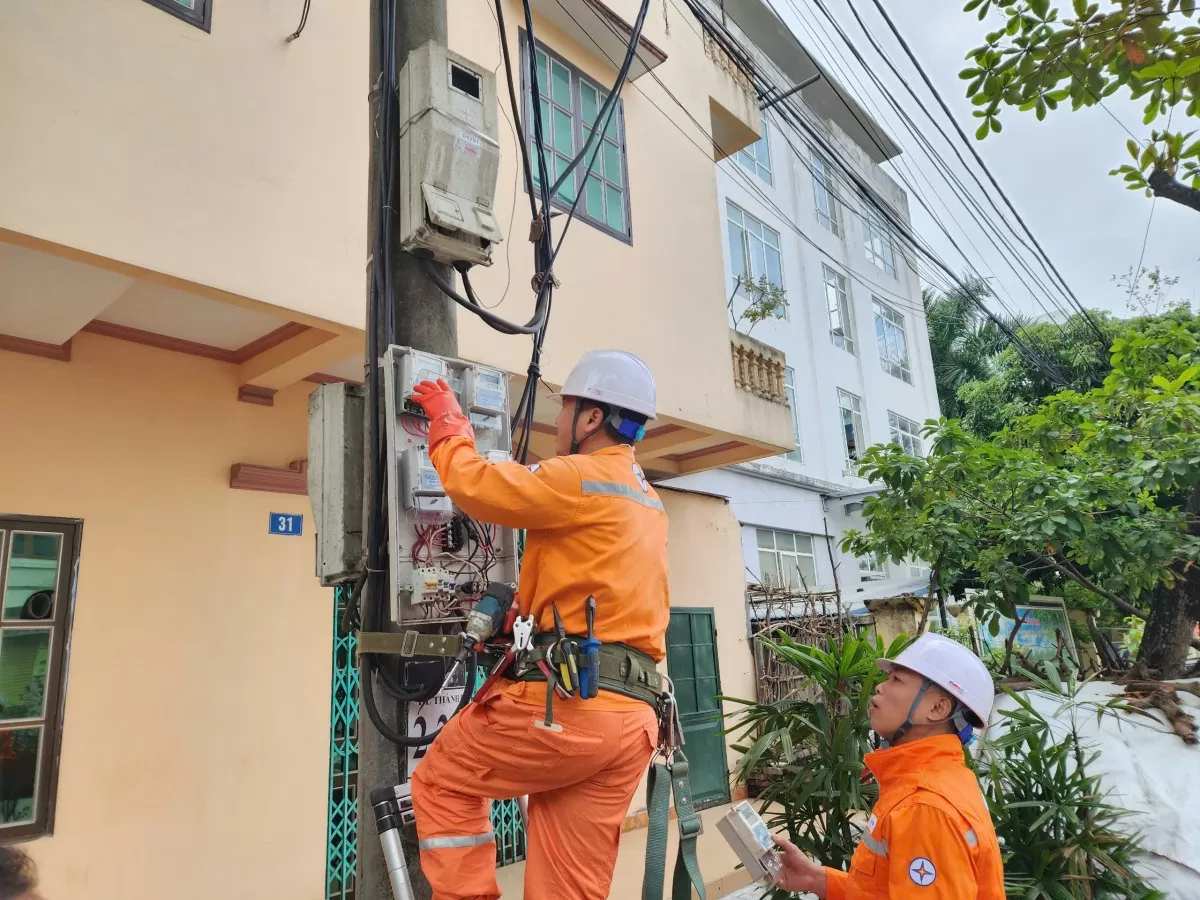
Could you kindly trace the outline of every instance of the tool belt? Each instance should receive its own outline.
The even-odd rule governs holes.
[[[603,643],[599,649],[599,688],[639,700],[657,707],[664,689],[664,680],[656,669],[656,663],[649,655],[621,643]],[[546,677],[535,664],[540,660],[550,661],[550,651],[559,640],[556,636],[543,634],[535,637],[533,649],[526,655],[527,665],[512,668],[503,676],[509,680],[546,682]],[[582,642],[584,638],[568,636],[571,641]],[[577,658],[582,666],[582,655],[578,653]]]

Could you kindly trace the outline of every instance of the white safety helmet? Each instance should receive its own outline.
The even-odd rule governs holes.
[[[597,350],[584,353],[566,379],[560,396],[590,399],[617,409],[634,413],[650,419],[656,415],[656,390],[653,374],[643,361],[631,353],[615,350]]]
[[[892,660],[879,658],[878,666],[887,673],[896,665],[914,672],[947,691],[967,713],[966,721],[975,728],[986,727],[994,700],[994,687],[992,677],[984,664],[970,649],[955,641],[937,634],[925,633]]]

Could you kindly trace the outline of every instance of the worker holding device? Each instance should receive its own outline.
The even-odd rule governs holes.
[[[877,688],[870,705],[870,726],[883,740],[885,748],[866,755],[865,763],[879,782],[879,795],[847,872],[826,868],[806,858],[794,844],[776,836],[783,870],[772,879],[776,885],[790,891],[812,893],[822,900],[963,900],[1002,900],[1005,896],[1000,848],[977,779],[964,762],[964,748],[974,729],[986,727],[994,696],[993,682],[984,664],[967,648],[942,636],[926,633],[893,660],[880,659],[878,664],[889,676]]]

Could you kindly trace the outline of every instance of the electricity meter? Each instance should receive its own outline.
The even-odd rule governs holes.
[[[476,366],[471,366],[465,370],[463,389],[463,405],[472,412],[488,415],[505,415],[507,408],[507,377],[497,370]]]
[[[402,249],[447,264],[461,262],[490,266],[492,247],[503,239],[494,208],[500,160],[496,74],[489,68],[472,62],[431,41],[411,52],[398,78],[399,117],[400,241]]]
[[[748,801],[739,801],[717,824],[718,830],[729,844],[755,882],[776,877],[783,868],[769,830],[763,820]]]
[[[421,513],[451,515],[452,505],[443,488],[438,474],[430,459],[424,446],[406,448],[401,454],[400,464],[401,486],[401,499],[405,509]]]
[[[449,371],[445,360],[437,356],[411,350],[399,359],[397,370],[397,396],[403,399],[403,412],[413,415],[424,416],[423,408],[411,398],[415,386],[424,381],[448,380]]]

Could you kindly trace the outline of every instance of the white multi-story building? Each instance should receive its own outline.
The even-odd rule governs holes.
[[[867,445],[893,441],[916,455],[924,451],[920,427],[939,412],[919,279],[908,252],[874,202],[866,200],[827,151],[831,148],[869,184],[897,221],[909,222],[907,195],[879,166],[902,152],[875,121],[813,59],[797,39],[759,0],[740,0],[726,25],[756,57],[760,69],[783,89],[819,72],[822,78],[790,102],[825,139],[807,139],[768,107],[762,140],[720,164],[718,199],[724,215],[726,291],[731,300],[731,326],[748,301],[743,289],[734,294],[738,275],[756,282],[763,276],[786,291],[787,312],[753,326],[752,337],[784,352],[796,447],[785,455],[678,479],[683,486],[729,497],[742,529],[747,580],[821,589],[840,588],[847,602],[901,591],[928,580],[928,569],[918,561],[902,564],[843,555],[839,545],[846,529],[863,527],[861,509],[871,485],[856,474],[856,461]]]

